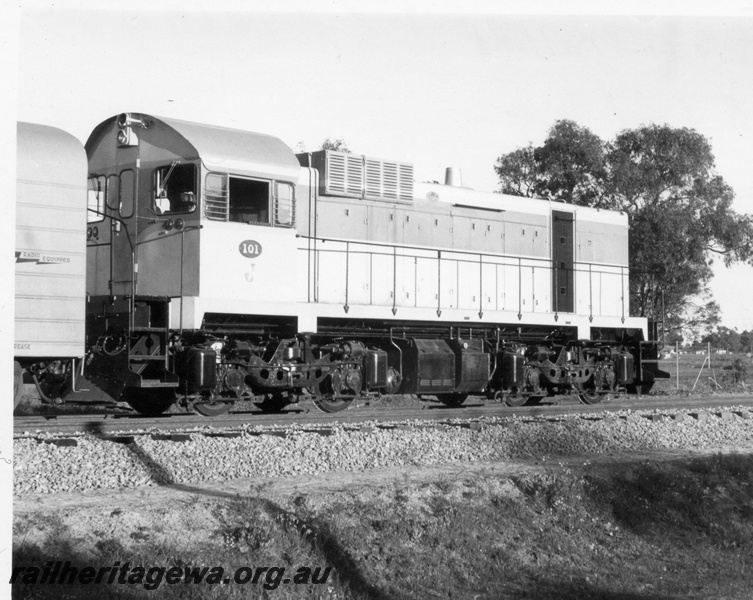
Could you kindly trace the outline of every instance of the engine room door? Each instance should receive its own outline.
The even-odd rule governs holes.
[[[573,249],[574,217],[572,213],[560,211],[552,211],[552,232],[553,237],[552,244],[552,259],[553,263],[552,276],[552,308],[554,312],[574,312],[574,253]]]

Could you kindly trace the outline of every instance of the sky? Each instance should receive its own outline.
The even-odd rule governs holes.
[[[417,180],[443,180],[445,167],[460,167],[465,185],[490,192],[499,186],[493,168],[496,157],[532,142],[540,145],[557,119],[572,119],[607,141],[624,129],[652,123],[693,128],[711,140],[718,171],[736,191],[735,210],[753,214],[753,179],[749,177],[753,124],[753,2],[716,3],[713,15],[696,3],[567,2],[568,14],[555,14],[555,3],[381,2],[379,11],[351,2],[242,2],[218,0],[212,4],[183,1],[21,1],[18,16],[17,119],[61,127],[84,142],[96,124],[121,112],[140,112],[273,134],[294,148],[316,149],[325,138],[344,138],[353,152],[414,163]],[[741,329],[753,329],[753,317],[740,286],[753,288],[753,266],[717,270],[712,289],[723,310],[723,324]]]

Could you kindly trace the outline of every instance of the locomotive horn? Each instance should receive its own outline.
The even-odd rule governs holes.
[[[132,126],[140,126],[138,127],[146,128],[145,120],[139,117],[136,117],[129,113],[120,113],[117,118],[117,126],[121,128]]]

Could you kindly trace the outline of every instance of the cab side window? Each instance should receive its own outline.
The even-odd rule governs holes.
[[[128,170],[121,171],[118,192],[118,204],[121,217],[126,218],[133,216],[135,200],[134,170]]]
[[[220,173],[208,173],[205,178],[204,197],[204,216],[211,220],[236,222],[257,225],[292,227],[295,221],[295,209],[294,186],[290,183],[236,176]]]
[[[195,212],[197,204],[196,168],[195,164],[180,164],[175,162],[170,165],[159,167],[154,171],[154,196],[153,211],[158,214],[181,214]]]
[[[91,223],[103,221],[106,204],[106,181],[105,176],[91,176],[88,181],[88,201],[87,222]]]
[[[274,200],[274,225],[292,226],[294,223],[294,189],[291,184],[279,182],[275,182],[274,187],[275,191]]]
[[[229,177],[229,221],[262,224],[269,224],[270,186],[268,181],[248,179],[236,177]]]

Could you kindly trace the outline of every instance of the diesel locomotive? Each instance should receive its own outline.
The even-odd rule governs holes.
[[[273,412],[309,396],[323,411],[339,411],[364,395],[405,393],[458,406],[470,395],[486,394],[514,406],[558,394],[573,394],[592,404],[615,392],[646,393],[663,373],[657,368],[658,344],[648,320],[628,315],[628,221],[624,213],[476,191],[462,186],[451,170],[445,184],[416,182],[411,163],[327,150],[296,154],[276,137],[137,113],[122,113],[96,126],[82,151],[66,133],[48,128],[19,124],[19,180],[17,229],[16,320],[17,371],[29,372],[44,397],[73,398],[81,375],[143,414],[160,414],[175,403],[208,416],[223,414],[237,401],[250,400]],[[62,335],[64,328],[71,346],[45,346],[33,337]],[[54,310],[33,305],[44,296]],[[30,261],[35,255],[58,259]]]

